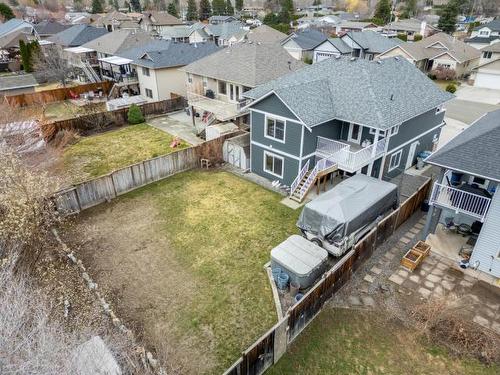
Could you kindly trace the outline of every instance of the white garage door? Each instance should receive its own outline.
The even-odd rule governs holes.
[[[474,86],[479,87],[485,88],[496,89],[500,90],[500,75],[489,73],[484,73],[478,72],[475,81]]]

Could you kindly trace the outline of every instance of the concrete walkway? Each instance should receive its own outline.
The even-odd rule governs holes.
[[[196,136],[196,130],[190,121],[190,118],[183,111],[163,116],[152,118],[146,121],[147,123],[154,127],[164,131],[172,135],[180,138],[192,145],[196,145],[200,144],[204,142],[204,140]],[[184,119],[185,116],[188,119],[185,121],[179,121]]]

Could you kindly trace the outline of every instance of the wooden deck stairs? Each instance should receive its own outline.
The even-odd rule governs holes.
[[[326,176],[338,170],[338,166],[336,164],[325,169],[319,170],[315,167],[314,169],[306,171],[303,175],[299,182],[294,189],[290,194],[289,198],[299,203],[301,203],[305,198],[315,184],[317,185],[318,193],[320,188],[321,180],[326,181]]]

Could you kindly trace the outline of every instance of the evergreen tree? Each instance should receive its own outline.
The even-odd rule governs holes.
[[[0,3],[0,16],[2,16],[5,22],[16,17],[15,16],[12,10],[8,5],[4,3]]]
[[[231,0],[227,0],[226,3],[226,7],[225,5],[226,11],[226,15],[230,15],[230,16],[234,15],[234,9],[232,5]]]
[[[92,0],[92,13],[103,13],[103,6],[101,0]]]
[[[314,0],[312,5],[314,6],[318,6],[322,4],[321,1],[322,0]]]
[[[187,21],[195,21],[198,19],[198,15],[197,6],[195,0],[188,0],[187,6],[187,10],[186,17]]]
[[[174,2],[172,2],[168,5],[167,12],[170,14],[176,17],[180,17],[179,16],[176,6]]]
[[[374,19],[380,23],[384,25],[390,22],[391,18],[391,11],[392,13],[391,5],[389,0],[380,0],[377,4],[374,16]]]
[[[113,0],[113,8],[116,10],[120,9],[119,8],[118,0]]]
[[[31,42],[26,43],[22,40],[20,40],[19,44],[22,63],[24,71],[28,73],[33,72],[33,65],[34,59],[40,50],[39,43],[35,40]]]
[[[456,0],[451,0],[442,10],[439,20],[438,24],[438,28],[447,33],[452,34],[456,29],[456,25],[457,17],[459,14],[459,8]]]
[[[406,0],[404,9],[402,15],[403,18],[411,18],[416,16],[418,11],[417,0]]]
[[[290,15],[291,16],[293,15],[295,10],[293,2],[293,0],[282,0],[281,6],[282,10],[286,10]]]
[[[212,0],[212,14],[218,16],[225,15],[226,11],[226,7],[225,0]],[[201,7],[201,1],[200,3],[200,9]]]
[[[243,8],[243,0],[235,0],[235,7],[237,11],[241,11]]]
[[[136,12],[140,13],[142,9],[141,10],[141,5],[139,1],[140,0],[130,0],[130,6],[133,11]]]
[[[200,0],[199,7],[199,19],[203,21],[204,20],[206,20],[211,16],[212,12],[211,5],[209,0]]]
[[[150,0],[144,0],[143,5],[143,10],[152,10],[152,4]]]

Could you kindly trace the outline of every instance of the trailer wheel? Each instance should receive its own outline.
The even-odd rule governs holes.
[[[317,245],[318,246],[322,248],[323,247],[323,243],[322,242],[319,238],[315,237],[310,240],[310,241]]]

